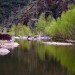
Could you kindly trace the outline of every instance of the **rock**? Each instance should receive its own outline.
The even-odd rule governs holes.
[[[41,39],[44,40],[52,40],[52,37],[46,36],[42,36]]]
[[[21,36],[20,39],[27,40],[28,36]]]
[[[0,45],[1,48],[12,49],[16,47],[18,47],[19,44],[16,42],[6,42],[8,43],[4,43]]]
[[[65,40],[68,42],[75,43],[75,40]]]
[[[4,48],[0,48],[0,55],[5,56],[3,55],[7,55],[10,51],[9,50]]]
[[[16,47],[20,45],[16,42],[12,42],[14,43],[11,43],[13,47]]]
[[[21,38],[17,36],[13,37],[16,39],[20,39]]]
[[[40,41],[41,40],[41,36],[37,35],[35,37],[34,35],[34,40]]]
[[[33,40],[33,37],[32,36],[28,36],[27,39],[29,41]]]
[[[56,42],[42,42],[43,44],[54,45],[59,45],[57,46],[62,45],[60,46],[67,45],[74,45],[72,43],[68,43]]]

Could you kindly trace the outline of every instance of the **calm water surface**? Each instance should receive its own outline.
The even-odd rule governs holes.
[[[19,42],[20,46],[12,50],[9,51],[11,51],[8,55],[2,56],[0,56],[0,75],[75,75],[75,46],[59,46],[45,45],[38,42],[28,41],[20,40],[20,42],[18,39],[18,43]]]

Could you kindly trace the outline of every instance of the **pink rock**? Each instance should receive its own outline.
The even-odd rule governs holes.
[[[9,50],[4,48],[0,48],[0,55],[5,56],[3,55],[7,55],[10,51]]]

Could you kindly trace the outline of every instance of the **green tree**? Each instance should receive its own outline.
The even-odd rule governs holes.
[[[48,25],[45,29],[47,34],[48,34],[54,37],[55,36],[60,36],[64,38],[75,38],[75,9],[71,9],[71,10],[66,11],[68,12],[63,12],[60,18],[57,18],[57,20],[53,19],[51,23],[50,22],[49,27]]]
[[[15,24],[13,24],[11,28],[7,28],[8,32],[7,33],[11,35],[15,35],[16,34],[16,30],[17,28]]]
[[[45,14],[43,12],[40,17],[39,18],[39,19],[36,24],[36,28],[35,29],[37,33],[41,34],[45,34],[46,33],[45,30],[46,27],[49,26],[49,25],[53,18],[50,16],[46,19],[45,18]]]

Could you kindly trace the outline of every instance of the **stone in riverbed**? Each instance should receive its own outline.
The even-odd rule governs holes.
[[[7,55],[10,51],[9,50],[4,48],[0,48],[0,55],[5,56],[3,55]]]
[[[4,43],[0,45],[1,48],[12,49],[16,47],[18,47],[19,44],[16,42],[6,42],[8,43]]]

